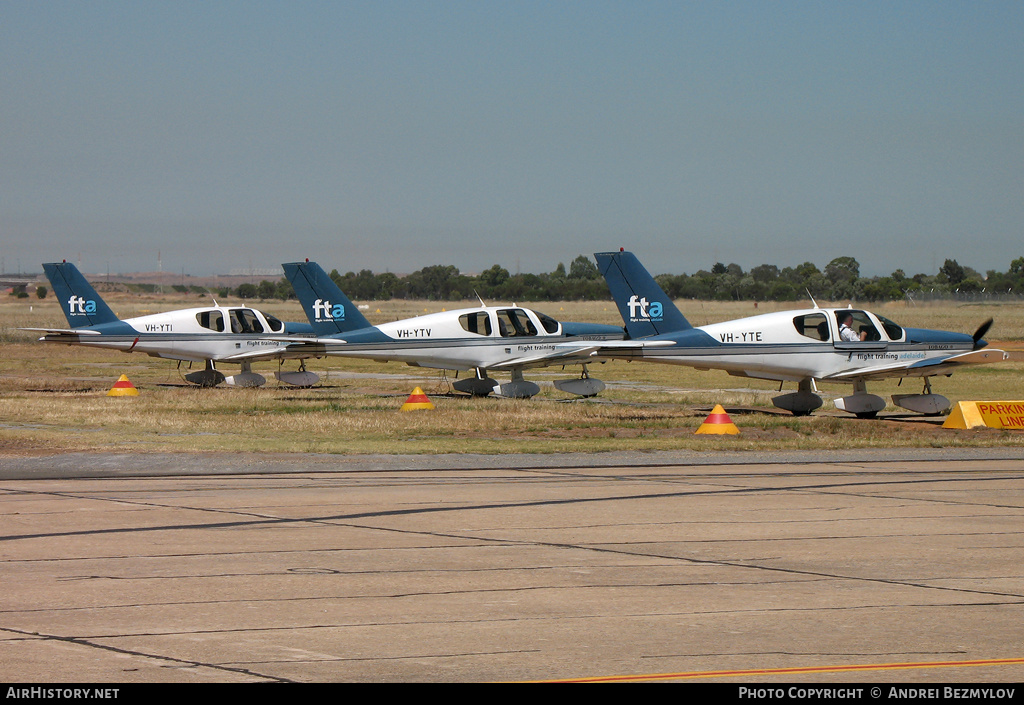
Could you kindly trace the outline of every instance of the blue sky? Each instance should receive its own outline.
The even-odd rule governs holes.
[[[512,271],[545,272],[580,255],[626,246],[657,272],[690,273],[722,263],[794,265],[853,255],[865,274],[935,272],[947,256],[979,271],[1004,270],[1024,251],[1024,8],[1022,2],[498,2],[77,2],[0,0],[0,254],[7,269],[38,269],[41,261],[81,259],[86,272],[146,271],[163,270],[203,275],[309,258],[330,269],[409,272],[431,264],[453,264],[466,273],[500,264]]]

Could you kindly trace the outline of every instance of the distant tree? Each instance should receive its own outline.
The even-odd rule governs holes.
[[[885,277],[872,280],[864,285],[861,292],[864,298],[870,301],[881,301],[896,300],[902,298],[903,292],[894,278],[890,277]]]
[[[266,280],[262,280],[257,287],[257,296],[262,300],[267,300],[276,298],[277,287],[275,283]]]
[[[778,267],[774,265],[762,264],[750,270],[750,274],[757,282],[768,283],[774,281],[779,277],[780,272]]]
[[[946,259],[939,272],[953,288],[955,287],[966,278],[964,268],[954,259]]]
[[[972,278],[965,278],[958,283],[956,288],[961,293],[980,293],[985,288],[980,280]]]
[[[782,301],[791,301],[797,299],[801,293],[790,283],[786,281],[778,281],[770,285],[767,295],[767,300]]]
[[[38,299],[45,299],[48,293],[47,287],[43,286],[38,286],[36,289],[36,295]]]
[[[569,271],[568,278],[573,279],[594,280],[600,278],[600,273],[595,265],[589,257],[581,254],[571,263]]]
[[[851,282],[859,278],[859,263],[852,257],[844,256],[833,259],[825,268],[824,272],[826,277],[835,284]]]
[[[275,286],[273,297],[283,301],[291,299],[297,298],[295,294],[294,289],[290,282],[285,278],[281,278]]]
[[[805,262],[795,268],[796,274],[804,280],[811,278],[813,276],[821,273],[817,266],[810,262]]]
[[[490,269],[486,270],[479,275],[480,282],[490,288],[499,287],[509,279],[510,275],[508,271],[495,263]]]

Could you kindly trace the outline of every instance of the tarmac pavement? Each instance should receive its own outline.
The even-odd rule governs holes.
[[[844,451],[842,463],[822,453],[643,453],[525,456],[362,456],[186,454],[145,455],[79,454],[0,458],[0,681],[26,683],[639,680],[690,680],[739,682],[1018,682],[1024,680],[1024,460],[1019,449]]]

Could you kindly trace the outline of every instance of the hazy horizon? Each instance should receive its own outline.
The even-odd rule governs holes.
[[[626,247],[657,273],[693,273],[719,262],[782,267],[852,255],[867,277],[894,272],[934,274],[947,257],[978,271],[1005,270],[1024,250],[1024,5],[1018,2],[700,3],[658,2],[279,2],[97,2],[0,4],[0,244],[5,268],[35,269],[44,261],[75,260],[88,272],[169,271],[201,276],[310,258],[327,270],[407,273],[438,263],[477,273],[497,263],[511,272],[548,272],[578,255]]]

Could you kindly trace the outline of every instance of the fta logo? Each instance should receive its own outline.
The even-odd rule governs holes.
[[[662,321],[663,305],[660,301],[648,302],[645,297],[639,297],[636,295],[632,295],[627,303],[629,310],[630,320],[635,321],[639,320],[656,321]]]
[[[318,322],[332,320],[345,320],[345,307],[341,304],[336,304],[332,305],[330,301],[317,298],[312,307],[314,319]]]
[[[72,295],[67,302],[70,315],[84,315],[95,314],[97,310],[97,303],[93,300],[87,300],[82,297]]]

